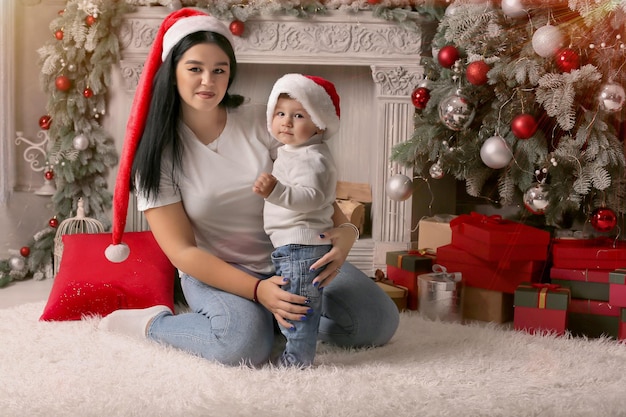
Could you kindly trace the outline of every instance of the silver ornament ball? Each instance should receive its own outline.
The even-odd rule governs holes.
[[[474,119],[475,113],[475,108],[472,102],[467,98],[457,93],[443,99],[439,104],[439,112],[440,120],[450,129],[456,131],[462,130],[468,127]]]
[[[617,83],[609,82],[611,83],[604,84],[601,89],[598,98],[600,106],[603,110],[609,113],[614,113],[619,112],[622,110],[624,103],[626,99],[626,93],[623,87]]]
[[[535,183],[525,192],[523,197],[524,205],[529,211],[535,214],[544,214],[546,209],[549,204],[548,198],[548,194],[545,189],[543,184],[539,183]]]
[[[538,28],[533,35],[532,40],[532,46],[534,51],[540,56],[546,58],[554,56],[559,49],[564,45],[564,38],[562,33],[557,26],[546,25],[545,26]]]
[[[433,164],[430,166],[429,171],[430,176],[434,179],[439,179],[443,178],[444,174],[443,170],[440,164],[438,162]]]
[[[498,169],[506,167],[510,162],[512,158],[512,154],[507,145],[505,140],[498,134],[487,139],[483,144],[480,151],[480,155],[481,159],[485,165],[493,169]]]
[[[89,145],[89,141],[83,134],[79,134],[73,139],[72,143],[73,147],[77,150],[82,151],[87,149]]]
[[[9,262],[8,262],[11,269],[11,270],[16,271],[21,271],[24,269],[25,265],[25,261],[22,257],[18,256],[13,256],[9,258]]]
[[[520,17],[527,16],[527,12],[524,7],[522,0],[502,0],[501,5],[502,10],[505,15],[512,18],[516,18]]]
[[[397,201],[403,201],[408,199],[412,195],[413,189],[413,184],[412,180],[408,177],[404,175],[400,174],[395,174],[388,179],[386,186],[386,193],[388,197],[392,200]]]

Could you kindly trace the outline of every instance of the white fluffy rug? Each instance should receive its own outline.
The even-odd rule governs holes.
[[[37,322],[45,303],[34,303],[0,311],[0,415],[7,417],[21,416],[70,417],[160,416],[175,417],[216,416],[382,416],[605,416],[626,415],[626,345],[610,340],[589,340],[547,336],[533,336],[488,325],[465,325],[426,321],[416,314],[403,313],[399,330],[390,343],[382,348],[352,351],[320,346],[315,368],[304,370],[257,369],[224,367],[163,346],[100,332],[96,329],[97,319],[74,322]]]

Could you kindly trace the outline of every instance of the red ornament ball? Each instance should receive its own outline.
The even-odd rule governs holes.
[[[511,125],[511,129],[513,133],[517,138],[522,139],[527,139],[533,136],[537,129],[537,123],[535,119],[531,114],[523,113],[513,118]]]
[[[367,0],[367,3],[371,5],[375,5],[380,3],[381,0]]]
[[[459,58],[460,54],[458,50],[455,46],[451,45],[447,45],[442,47],[438,53],[438,61],[441,66],[447,68],[451,68],[454,64]]]
[[[412,92],[411,97],[412,102],[415,107],[419,109],[424,109],[427,105],[430,98],[430,92],[427,88],[423,87],[418,87]]]
[[[491,67],[483,60],[478,60],[480,61],[475,61],[469,64],[466,69],[466,77],[469,82],[474,85],[478,86],[486,84],[488,80],[487,74]]]
[[[52,180],[54,177],[54,172],[50,170],[44,173],[44,178],[47,180]]]
[[[239,20],[234,20],[229,24],[229,29],[232,34],[236,36],[242,36],[243,33],[245,29],[245,23]]]
[[[594,210],[591,215],[590,222],[594,229],[600,232],[610,232],[617,224],[617,217],[614,211],[608,208],[604,207],[599,207]]]
[[[20,254],[24,257],[28,257],[30,253],[30,248],[26,246],[25,246],[20,249]]]
[[[57,228],[59,224],[58,218],[54,217],[50,219],[48,223],[50,227],[55,228]]]
[[[67,91],[71,88],[71,82],[69,78],[67,76],[61,75],[62,76],[58,76],[55,80],[55,85],[58,90],[66,92]]]
[[[86,22],[87,26],[91,26],[96,23],[97,19],[93,16],[89,15],[85,18],[85,24]]]
[[[38,123],[41,129],[48,130],[50,127],[52,121],[51,116],[47,115],[45,115],[40,117]]]
[[[83,96],[86,98],[91,98],[93,96],[93,92],[88,86],[83,92]]]
[[[562,72],[570,72],[573,70],[580,68],[580,57],[577,52],[570,48],[562,48],[555,56],[556,65]]]
[[[63,30],[59,30],[55,31],[54,35],[57,40],[63,40],[64,36],[64,34]]]

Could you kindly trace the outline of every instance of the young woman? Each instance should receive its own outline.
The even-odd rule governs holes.
[[[100,328],[158,341],[225,364],[262,364],[268,360],[274,343],[273,316],[283,327],[308,318],[307,298],[283,290],[284,278],[275,275],[270,257],[273,247],[263,228],[263,200],[252,192],[252,185],[262,172],[272,172],[272,158],[280,144],[268,134],[265,106],[243,104],[243,97],[227,92],[238,70],[231,35],[220,21],[195,9],[181,9],[171,14],[164,20],[149,57],[159,56],[154,75],[143,73],[136,94],[150,93],[134,98],[126,140],[139,140],[130,175],[142,210],[159,245],[180,273],[181,285],[191,312],[176,314],[164,306],[135,310],[119,310],[102,319]],[[317,287],[324,288],[318,339],[344,347],[376,346],[387,343],[396,331],[399,317],[395,304],[371,279],[345,261],[356,237],[353,228],[342,226],[348,221],[335,204],[334,227],[324,233],[334,248],[311,266],[316,269],[326,266],[316,278]],[[151,97],[148,105],[140,104]]]

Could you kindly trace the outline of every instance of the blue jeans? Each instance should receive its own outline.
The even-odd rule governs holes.
[[[318,330],[322,309],[322,289],[313,286],[312,281],[324,268],[314,271],[310,271],[311,265],[332,249],[332,245],[307,245],[292,244],[279,247],[274,250],[271,256],[277,275],[289,279],[288,283],[281,287],[291,293],[307,297],[309,301],[307,305],[312,311],[305,316],[304,321],[292,322],[293,328],[287,328],[280,325],[281,332],[286,338],[286,345],[278,364],[285,366],[308,366],[312,364],[315,356]]]
[[[273,315],[260,304],[207,285],[184,273],[181,278],[181,285],[191,312],[174,315],[162,313],[153,320],[146,333],[150,339],[172,346],[210,360],[229,365],[247,364],[255,366],[265,363],[269,360],[274,340]],[[396,306],[375,282],[347,261],[341,268],[341,273],[322,291],[323,301],[318,333],[318,340],[346,348],[379,346],[387,343],[395,333],[399,322],[399,314]],[[247,271],[260,279],[269,278]]]

